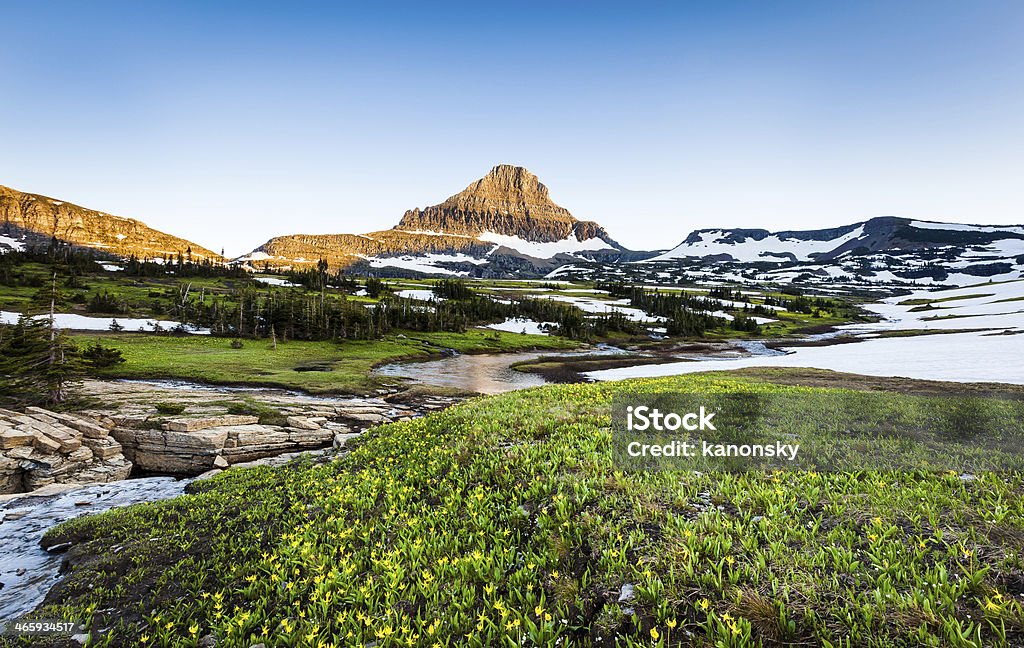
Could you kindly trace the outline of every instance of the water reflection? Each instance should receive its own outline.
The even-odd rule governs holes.
[[[393,363],[381,366],[374,371],[375,375],[408,379],[415,382],[476,392],[484,394],[494,394],[547,384],[546,380],[538,374],[517,371],[511,367],[515,364],[544,357],[568,358],[581,356],[616,355],[627,353],[621,349],[606,345],[600,345],[594,349],[575,352],[530,352],[495,354],[461,354],[430,361]]]

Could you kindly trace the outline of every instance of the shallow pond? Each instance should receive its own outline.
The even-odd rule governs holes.
[[[511,367],[518,363],[544,357],[570,358],[575,356],[618,355],[626,352],[615,347],[602,345],[594,349],[567,352],[545,351],[496,354],[459,354],[435,360],[416,362],[402,362],[383,365],[374,370],[374,375],[407,379],[419,383],[487,394],[494,394],[547,384],[545,378],[533,373],[517,371]]]

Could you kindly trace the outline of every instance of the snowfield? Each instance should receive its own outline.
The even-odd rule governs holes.
[[[611,246],[600,238],[594,238],[581,241],[574,236],[560,241],[550,242],[534,242],[525,240],[518,237],[488,232],[484,232],[476,238],[485,241],[495,243],[500,246],[515,250],[527,256],[540,259],[549,259],[559,254],[570,254],[587,251],[593,251],[611,249]]]
[[[920,229],[943,230],[959,231],[964,232],[980,232],[989,233],[1009,231],[1024,235],[1024,227],[1010,226],[985,226],[954,223],[946,223],[923,221],[919,221],[915,220],[910,223],[912,227]]]
[[[723,241],[731,233],[720,230],[711,230],[699,232],[699,242],[684,243],[668,252],[647,261],[662,261],[688,257],[701,257],[725,254],[740,262],[783,260],[791,254],[799,261],[811,261],[812,255],[828,252],[863,235],[865,229],[861,226],[838,238],[826,240],[804,240],[793,238],[781,238],[773,234],[759,240],[749,237],[741,243]]]
[[[429,301],[434,300],[443,301],[443,298],[438,298],[432,290],[428,289],[405,289],[395,293],[397,297]]]
[[[616,380],[752,367],[806,367],[885,377],[900,377],[961,382],[994,382],[1024,384],[1024,280],[934,291],[922,291],[904,296],[890,298],[867,307],[885,318],[881,322],[844,327],[847,333],[862,338],[862,342],[820,347],[800,347],[785,349],[787,355],[759,356],[720,360],[701,360],[594,371],[585,375],[596,380]],[[979,330],[900,337],[877,338],[882,332],[917,329],[941,331]],[[916,310],[922,306],[903,302],[929,299],[934,309]],[[961,299],[938,301],[952,297]]]
[[[123,332],[133,332],[142,331],[151,332],[155,330],[157,325],[163,331],[173,330],[182,325],[176,321],[135,318],[129,318],[93,317],[69,313],[57,313],[54,317],[55,328],[71,330],[92,331],[109,331],[112,321],[116,320],[123,328]],[[0,311],[0,324],[15,324],[22,314],[16,312]],[[184,327],[189,334],[210,335],[210,330],[188,327]],[[37,315],[34,319],[46,319],[49,315]]]
[[[469,274],[464,271],[456,271],[437,266],[436,264],[447,263],[470,263],[476,265],[483,264],[487,262],[465,254],[427,254],[423,255],[405,255],[397,257],[366,257],[370,266],[374,268],[393,267],[429,274],[439,274],[457,276],[463,276]]]
[[[563,295],[544,296],[549,299],[574,305],[585,312],[595,314],[608,314],[614,312],[618,312],[634,322],[663,322],[667,318],[649,315],[642,310],[628,306],[630,299],[604,300],[594,298]]]
[[[538,322],[532,319],[516,318],[510,318],[501,323],[489,324],[485,328],[508,332],[517,333],[548,335],[548,330],[541,327],[549,327],[553,328],[556,324],[552,322]]]
[[[4,236],[0,235],[0,246],[5,246],[0,248],[0,254],[5,253],[8,249],[16,251],[24,251],[25,247],[24,243],[8,236]]]
[[[284,279],[277,277],[264,277],[256,276],[254,280],[265,284],[282,287],[294,287],[298,285]]]

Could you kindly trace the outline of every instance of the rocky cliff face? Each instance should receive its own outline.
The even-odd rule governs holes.
[[[112,215],[40,195],[27,193],[0,186],[0,235],[7,246],[45,245],[53,238],[82,247],[91,248],[121,256],[135,256],[142,259],[186,254],[190,249],[193,260],[209,259],[222,260],[219,255],[193,242],[155,230],[136,220]]]
[[[493,168],[487,175],[438,205],[406,212],[396,229],[439,232],[476,236],[486,232],[515,237],[534,242],[557,242],[575,235],[581,240],[599,237],[615,247],[615,243],[597,223],[577,221],[568,210],[550,200],[548,188],[532,173],[523,167],[500,165]]]
[[[568,211],[551,200],[547,187],[525,168],[500,164],[461,192],[434,206],[407,211],[395,229],[361,235],[296,235],[276,237],[239,260],[278,266],[313,264],[323,257],[333,268],[362,264],[377,268],[389,267],[430,271],[484,273],[489,270],[504,274],[546,273],[563,261],[582,256],[619,256],[625,252],[598,223],[577,220]]]

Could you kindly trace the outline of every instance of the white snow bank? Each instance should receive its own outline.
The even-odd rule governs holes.
[[[71,330],[108,331],[112,321],[116,319],[125,332],[148,331],[154,331],[157,324],[163,330],[171,330],[180,326],[180,322],[175,321],[134,318],[93,317],[67,313],[57,313],[54,317],[54,323],[57,328]],[[5,311],[0,311],[0,324],[13,324],[17,322],[21,315],[20,313]],[[193,334],[208,335],[210,330],[185,327],[188,333]],[[35,319],[45,319],[49,315],[38,315]]]
[[[515,333],[521,333],[547,335],[548,331],[544,327],[553,327],[557,325],[552,322],[538,322],[532,319],[518,318],[510,318],[501,323],[489,324],[486,328]]]
[[[395,293],[398,297],[412,299],[423,300],[427,301],[434,300],[442,301],[444,298],[438,298],[432,290],[426,289],[405,289]]]
[[[256,276],[254,280],[265,284],[283,287],[294,287],[298,285],[287,280],[277,277],[264,277]]]
[[[415,271],[427,274],[437,274],[461,276],[469,273],[462,271],[455,271],[434,265],[442,263],[470,263],[476,265],[486,263],[486,260],[479,259],[465,254],[427,254],[423,255],[405,255],[398,257],[367,257],[370,266],[375,268],[392,267]]]
[[[746,262],[772,260],[792,253],[798,260],[805,261],[811,260],[811,255],[830,251],[863,235],[863,225],[842,236],[827,240],[804,240],[793,238],[781,238],[774,234],[758,240],[748,236],[743,242],[728,242],[724,240],[732,233],[721,230],[710,230],[699,233],[699,240],[693,243],[683,243],[666,253],[653,258],[648,261],[662,261],[685,257],[700,257],[723,254],[727,254],[738,261]]]
[[[23,242],[7,236],[0,236],[0,244],[5,246],[16,251],[24,251],[25,247]],[[0,249],[0,253],[2,253],[6,250]]]
[[[512,249],[530,257],[544,259],[551,258],[561,253],[570,254],[578,252],[610,249],[612,247],[600,238],[592,238],[581,241],[573,235],[564,240],[552,242],[537,242],[529,241],[513,236],[499,234],[492,232],[484,232],[478,236],[479,239]]]
[[[994,382],[1024,384],[1024,364],[1020,360],[1024,355],[1024,301],[999,301],[1024,297],[1024,280],[935,291],[924,291],[890,299],[866,307],[885,318],[882,322],[844,327],[865,340],[861,342],[821,347],[799,347],[788,349],[789,355],[761,356],[724,360],[707,360],[611,369],[587,373],[589,377],[598,380],[618,380],[630,378],[664,376],[715,370],[726,370],[761,366],[818,368],[867,375],[963,382]],[[982,328],[986,330],[964,333],[942,333],[905,337],[876,338],[880,331],[924,329],[946,330]],[[934,305],[942,309],[911,312],[915,305],[900,305],[904,300],[935,300]],[[981,296],[943,302],[936,300],[948,297],[963,297],[976,294]],[[937,315],[957,314],[963,317],[945,319],[930,319]]]

